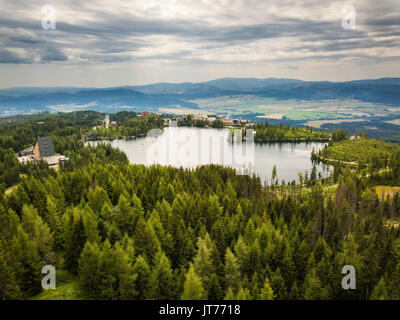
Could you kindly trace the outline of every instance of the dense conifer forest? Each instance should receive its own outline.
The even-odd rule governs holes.
[[[233,169],[211,165],[199,167],[193,170],[172,167],[131,165],[125,154],[109,145],[84,146],[85,135],[99,122],[100,116],[95,112],[72,113],[14,120],[0,125],[0,299],[43,298],[41,269],[45,265],[53,265],[57,271],[57,287],[73,284],[73,299],[236,299],[240,300],[333,299],[400,299],[400,231],[396,222],[400,217],[400,199],[398,194],[379,198],[375,190],[376,184],[400,185],[400,157],[390,151],[384,165],[373,165],[374,156],[364,160],[368,173],[361,166],[353,168],[337,165],[332,175],[324,180],[312,174],[301,179],[301,183],[288,185],[263,185],[258,177],[236,175]],[[33,144],[38,136],[52,136],[56,151],[69,157],[69,161],[57,171],[49,168],[45,163],[19,165],[15,153]],[[116,121],[132,124],[132,130],[121,135],[136,135],[161,125],[161,120],[138,120],[132,112],[115,114]],[[341,272],[344,265],[353,265],[358,273],[356,290],[343,290],[341,283],[344,276]],[[330,147],[338,146],[344,141],[335,138]],[[269,130],[264,124],[261,132]]]
[[[329,141],[332,135],[330,132],[316,130],[310,127],[303,128],[299,128],[294,126],[290,126],[286,124],[271,125],[267,121],[264,123],[256,123],[248,128],[254,129],[256,133],[254,140],[257,142],[284,142],[307,141]]]

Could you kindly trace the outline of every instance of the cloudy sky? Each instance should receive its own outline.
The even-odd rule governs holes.
[[[400,0],[356,0],[352,1],[290,0],[145,0],[62,0],[0,0],[0,87],[25,86],[91,86],[96,87],[143,84],[157,82],[198,82],[223,77],[281,77],[308,80],[323,80],[340,81],[369,78],[400,77]],[[55,29],[43,29],[42,24],[49,25],[49,19],[42,10],[48,4],[55,9]],[[342,21],[349,11],[343,11],[345,6],[353,6],[356,13],[355,28],[349,30],[350,20]]]

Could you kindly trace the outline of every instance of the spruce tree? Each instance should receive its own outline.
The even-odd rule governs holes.
[[[134,233],[133,237],[135,245],[136,254],[141,255],[147,257],[149,262],[152,263],[155,255],[160,248],[161,250],[161,246],[157,236],[149,221],[146,222],[143,218],[140,218],[137,224],[135,233]]]
[[[249,289],[241,287],[240,288],[237,294],[236,295],[236,300],[252,300],[252,297],[250,293]]]
[[[213,300],[222,300],[223,298],[223,292],[220,281],[218,277],[215,273],[213,273],[210,278],[209,284],[208,287],[208,299]]]
[[[36,243],[29,240],[28,234],[19,226],[17,233],[12,241],[12,254],[18,262],[18,266],[16,269],[16,279],[17,279],[22,293],[26,296],[30,296],[39,293],[41,289],[41,269],[42,265]]]
[[[171,299],[174,295],[175,289],[175,281],[173,273],[169,259],[167,258],[162,250],[160,250],[156,253],[154,265],[151,271],[149,286],[149,290],[147,295],[147,299],[166,300]]]
[[[370,297],[370,300],[384,300],[389,299],[388,294],[387,292],[384,278],[382,277],[378,283],[374,288]]]
[[[273,300],[274,298],[274,294],[269,282],[268,278],[266,278],[263,288],[262,288],[259,296],[259,300]]]
[[[199,239],[198,244],[198,251],[193,263],[193,268],[197,275],[199,276],[203,283],[205,287],[207,287],[210,279],[210,277],[213,272],[214,267],[213,267],[211,259],[211,251],[207,245],[206,241],[203,239]]]
[[[203,285],[201,279],[196,273],[194,269],[193,265],[191,265],[186,275],[186,278],[184,286],[184,290],[181,297],[181,300],[203,300],[207,299],[207,295],[203,287]]]
[[[69,271],[77,275],[78,267],[78,261],[87,239],[83,222],[80,216],[77,221],[71,220],[72,224],[72,228],[70,236],[66,240],[65,247],[66,245],[65,254],[65,263]]]
[[[14,262],[7,257],[12,253],[6,253],[3,241],[0,240],[0,299],[5,300],[18,299],[22,297],[21,291],[19,287],[18,282],[16,278],[16,273],[12,266],[16,267]]]
[[[273,274],[271,280],[271,286],[277,300],[285,300],[287,297],[287,289],[285,285],[285,282],[280,272],[280,271],[279,267]]]
[[[79,270],[80,286],[82,291],[86,296],[94,298],[98,298],[100,295],[100,281],[99,277],[101,258],[101,253],[99,248],[96,243],[92,245],[90,242],[86,242],[84,249],[82,251],[79,261]]]
[[[231,248],[227,248],[225,256],[225,264],[224,268],[225,274],[225,286],[226,290],[230,289],[234,292],[236,292],[239,286],[240,281],[241,277],[240,268],[237,259],[230,249]]]
[[[132,272],[136,275],[135,286],[137,293],[136,298],[140,300],[144,300],[146,296],[146,295],[150,288],[149,285],[151,273],[150,268],[145,259],[140,255],[139,255],[136,260],[135,264],[133,266]]]
[[[329,298],[328,294],[328,290],[324,287],[322,283],[316,274],[316,271],[313,267],[307,275],[304,282],[303,289],[304,294],[303,295],[305,300],[324,300]]]

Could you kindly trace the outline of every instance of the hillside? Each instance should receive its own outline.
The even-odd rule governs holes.
[[[374,139],[360,138],[362,139],[346,140],[332,144],[322,150],[321,155],[325,158],[348,162],[356,162],[362,165],[375,160],[380,160],[382,163],[388,160],[390,156],[397,151],[400,151],[400,147],[389,143]]]

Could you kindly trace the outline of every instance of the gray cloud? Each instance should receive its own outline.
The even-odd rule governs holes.
[[[20,54],[13,52],[7,49],[0,48],[0,63],[9,64],[28,64],[33,62],[33,59],[30,57],[25,57]]]
[[[56,47],[51,47],[47,46],[47,47],[41,50],[40,49],[40,54],[41,62],[61,61],[66,61],[69,59],[68,58],[61,49],[60,49]]]
[[[355,30],[344,30],[341,26],[343,2],[333,1],[328,5],[317,0],[291,1],[276,0],[266,3],[254,0],[210,1],[201,0],[161,1],[134,0],[130,2],[115,0],[113,4],[104,0],[80,1],[69,1],[53,0],[52,4],[56,9],[57,30],[45,30],[41,29],[41,8],[44,3],[38,0],[26,1],[0,0],[0,71],[3,64],[53,64],[58,66],[79,68],[83,65],[111,68],[105,65],[116,65],[119,69],[131,65],[156,68],[165,66],[162,61],[167,61],[171,65],[230,65],[243,63],[280,62],[283,69],[301,72],[302,68],[295,62],[310,61],[321,63],[330,68],[329,63],[348,61],[363,64],[367,61],[397,62],[400,52],[400,5],[398,0],[388,0],[380,3],[370,0],[353,0],[357,13],[357,26]]]

